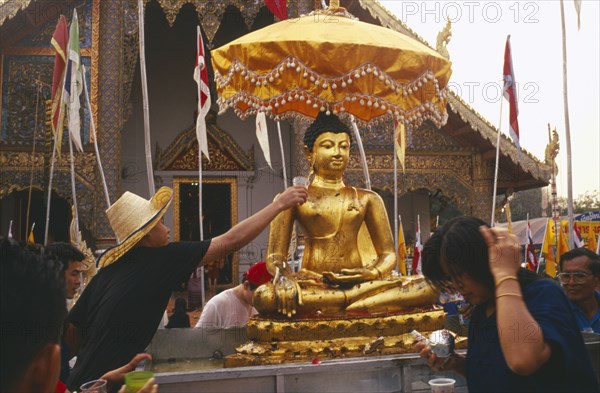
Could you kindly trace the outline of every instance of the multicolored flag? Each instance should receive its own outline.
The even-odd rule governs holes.
[[[398,234],[398,271],[403,275],[407,275],[406,260],[406,246],[402,222],[400,217],[399,223]]]
[[[77,12],[74,8],[70,29],[67,62],[65,81],[63,88],[62,100],[68,108],[69,116],[69,134],[71,139],[78,151],[82,152],[83,148],[81,140],[80,109],[80,96],[83,90],[80,57],[79,32]]]
[[[280,20],[288,19],[287,8],[286,0],[264,0],[266,7],[270,10],[272,14]]]
[[[514,142],[520,154],[520,144],[519,137],[520,139],[518,120],[518,105],[516,83],[514,73],[511,53],[510,36],[509,34],[506,42],[504,59],[503,76],[504,83],[503,92],[504,97],[508,100],[510,108],[509,119],[509,129],[510,135]]]
[[[421,254],[423,247],[421,243],[420,219],[418,214],[417,219],[417,228],[415,238],[415,243],[413,256],[412,267],[412,274],[422,274],[422,265]]]
[[[525,250],[525,258],[527,262],[527,268],[532,271],[536,272],[538,267],[538,262],[537,257],[535,253],[535,250],[531,228],[529,221],[527,221],[527,225],[526,236],[527,236]]]
[[[67,54],[67,48],[69,36],[66,19],[62,14],[59,19],[51,40],[51,43],[55,50],[55,54],[52,89],[51,93],[52,105],[51,115],[52,117],[52,130],[57,141],[56,146],[58,155],[60,155],[64,117],[64,104],[62,101],[62,93],[65,74]]]
[[[573,225],[574,241],[575,248],[581,248],[585,246],[584,242],[581,235],[580,231],[576,223],[574,221]]]
[[[199,25],[197,28],[197,55],[193,78],[198,85],[198,114],[196,124],[196,134],[200,151],[210,160],[208,148],[207,133],[205,117],[209,113],[211,102],[207,68],[203,41]]]

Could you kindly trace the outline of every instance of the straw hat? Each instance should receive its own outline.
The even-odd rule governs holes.
[[[97,263],[101,268],[110,265],[132,248],[148,233],[152,230],[158,221],[162,218],[171,202],[173,195],[173,190],[168,187],[161,187],[149,201],[137,195],[130,192],[126,192],[112,205],[106,211],[110,225],[119,241],[118,244],[106,250],[99,258]]]

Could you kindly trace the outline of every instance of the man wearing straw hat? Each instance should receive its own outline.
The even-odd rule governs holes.
[[[167,187],[161,187],[149,201],[126,191],[107,211],[109,222],[120,243],[105,251],[98,259],[99,271],[89,284],[67,318],[69,322],[68,336],[72,347],[77,353],[77,362],[72,370],[68,385],[71,390],[78,389],[82,383],[96,378],[128,361],[137,353],[144,351],[151,340],[160,321],[173,289],[188,277],[196,267],[213,263],[246,245],[262,232],[279,212],[306,201],[308,192],[302,185],[289,188],[277,197],[268,206],[236,225],[227,232],[212,239],[194,242],[179,242],[169,243],[169,228],[163,224],[162,219],[172,199],[173,190]]]

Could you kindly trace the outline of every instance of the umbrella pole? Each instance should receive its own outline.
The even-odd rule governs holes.
[[[365,179],[365,185],[366,189],[371,190],[371,183],[368,170],[365,152],[364,153],[364,149],[358,128],[355,121],[354,116],[351,115],[350,117],[354,133],[358,146],[364,173]]]
[[[277,125],[279,142],[281,155],[282,165],[283,174],[284,190],[287,188],[288,184],[287,180],[286,165],[284,153],[284,149],[283,145],[280,121],[277,121]]]
[[[397,183],[398,185],[397,176],[397,143],[394,143],[393,165],[394,177],[394,230],[395,248],[397,256],[396,272],[400,271],[399,266],[400,268],[400,256],[398,252],[399,241],[398,236],[398,229],[399,225],[398,216],[399,218],[398,209],[398,194]]]
[[[143,0],[138,0],[139,46],[141,76],[143,99],[144,140],[147,175],[149,194],[152,197],[155,193],[155,186],[154,182],[151,149],[150,132],[149,105],[147,81],[145,55],[144,19],[144,9]]]

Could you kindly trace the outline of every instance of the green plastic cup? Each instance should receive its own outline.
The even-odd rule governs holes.
[[[147,382],[149,380],[154,377],[154,373],[149,371],[133,371],[125,374],[125,383],[126,387],[125,392],[128,393],[137,393]]]

